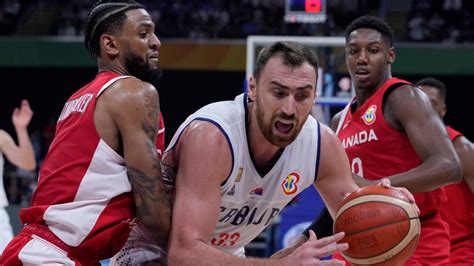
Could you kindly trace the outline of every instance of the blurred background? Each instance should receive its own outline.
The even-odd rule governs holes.
[[[162,43],[159,58],[165,73],[158,87],[166,129],[167,144],[180,123],[190,114],[205,104],[220,100],[230,100],[245,89],[247,37],[251,35],[308,36],[343,36],[345,27],[358,16],[369,14],[383,17],[394,28],[397,59],[392,68],[394,76],[414,82],[423,77],[432,76],[444,82],[448,90],[446,123],[463,133],[472,141],[474,137],[474,126],[469,115],[474,114],[474,74],[474,1],[458,0],[315,0],[321,8],[309,13],[300,8],[305,0],[137,0],[145,5],[156,23],[156,33]],[[82,41],[83,25],[89,9],[95,1],[89,0],[2,0],[0,4],[0,76],[3,83],[0,104],[0,127],[15,136],[11,118],[12,111],[24,97],[30,101],[34,114],[29,129],[40,164],[54,135],[55,124],[64,103],[71,94],[91,80],[97,72],[96,64],[87,54]],[[266,256],[283,245],[283,238],[288,230],[300,230],[292,226],[315,216],[321,206],[320,200],[314,200],[314,204],[304,204],[305,211],[290,211],[289,219],[284,216],[249,247],[249,255]],[[5,188],[10,201],[9,211],[16,233],[20,226],[17,214],[20,207],[28,206],[36,183],[37,171],[29,172],[14,168],[7,163],[4,178]],[[349,84],[343,56],[326,48],[321,58],[324,73],[332,73],[331,78],[321,80],[321,86],[333,89],[321,92],[324,96],[339,97]],[[327,119],[341,108],[330,104],[321,109],[325,114],[322,119]],[[309,203],[319,196],[310,191]],[[293,203],[304,202],[305,195]]]

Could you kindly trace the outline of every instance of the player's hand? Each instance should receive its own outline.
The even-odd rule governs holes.
[[[20,108],[15,108],[12,115],[12,123],[14,124],[15,128],[26,128],[30,122],[32,118],[33,114],[33,112],[31,109],[28,101],[24,99],[25,100],[22,100]]]
[[[387,188],[389,188],[390,187],[399,191],[406,196],[411,203],[415,203],[415,200],[413,194],[405,188],[401,187],[393,187],[391,186],[391,182],[388,178],[384,178],[377,184]],[[420,211],[419,208],[415,205],[419,215]]]
[[[332,236],[319,239],[318,240],[315,234],[311,229],[309,232],[309,239],[303,244],[282,260],[282,263],[284,260],[284,265],[344,265],[344,262],[337,260],[320,260],[320,258],[328,256],[333,254],[336,252],[340,252],[348,249],[348,243],[336,243],[344,237],[344,232],[341,232]]]

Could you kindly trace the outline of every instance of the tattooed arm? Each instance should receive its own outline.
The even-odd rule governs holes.
[[[116,82],[99,97],[94,116],[96,126],[101,137],[113,148],[124,156],[130,181],[135,199],[137,215],[140,221],[149,232],[151,238],[158,242],[166,243],[169,234],[171,212],[169,203],[166,197],[161,172],[160,164],[154,142],[158,131],[159,107],[159,98],[156,89],[151,85],[134,78],[127,78]]]

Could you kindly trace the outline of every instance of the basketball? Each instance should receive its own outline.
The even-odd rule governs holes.
[[[349,262],[354,264],[401,265],[412,255],[417,246],[420,233],[420,223],[415,205],[409,202],[408,198],[401,192],[395,189],[383,187],[379,185],[375,185],[362,188],[352,193],[345,198],[335,216],[334,231],[336,233],[344,231],[346,236],[339,242],[349,244],[349,249],[341,253]]]

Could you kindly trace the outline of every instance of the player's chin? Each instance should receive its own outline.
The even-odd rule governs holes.
[[[285,135],[276,134],[274,138],[273,144],[280,147],[285,147],[289,145],[294,141],[296,137],[294,134],[289,135],[283,134]]]
[[[354,84],[357,88],[364,89],[369,89],[373,88],[375,84],[376,83],[369,79],[365,80],[356,80],[355,79]]]
[[[149,62],[149,63],[148,65],[151,70],[155,70],[159,69],[159,65],[157,61],[156,63]]]

